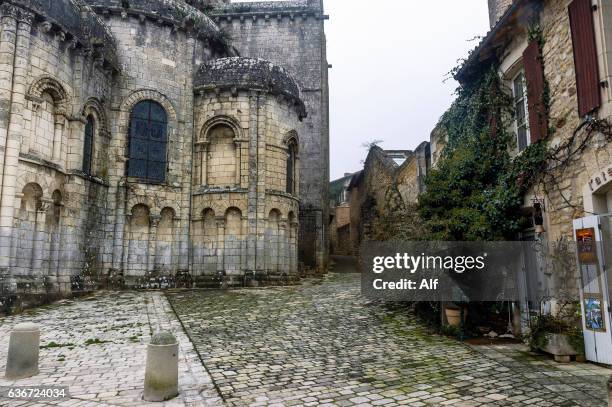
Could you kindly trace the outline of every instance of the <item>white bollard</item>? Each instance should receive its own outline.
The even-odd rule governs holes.
[[[15,326],[10,335],[5,377],[8,379],[19,379],[33,376],[39,373],[38,362],[39,354],[40,331],[37,324],[31,323],[22,323]]]
[[[147,401],[163,401],[171,399],[178,395],[178,343],[175,337],[169,332],[158,332],[153,336],[150,344],[148,345],[143,398]]]

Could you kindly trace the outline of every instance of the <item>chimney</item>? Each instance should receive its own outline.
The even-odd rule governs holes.
[[[495,25],[507,10],[513,2],[513,0],[488,0],[489,9],[489,13],[490,27],[494,27]]]

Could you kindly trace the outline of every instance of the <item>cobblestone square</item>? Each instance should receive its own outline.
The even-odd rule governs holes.
[[[461,406],[606,406],[605,383],[612,370],[589,364],[558,364],[548,357],[528,353],[525,347],[517,345],[471,347],[444,337],[432,336],[402,307],[371,303],[361,297],[359,274],[330,274],[323,280],[310,280],[298,287],[241,290],[226,292],[173,292],[169,298],[228,405],[311,406],[400,406],[448,405]]]
[[[162,329],[172,331],[180,342],[179,377],[180,396],[168,402],[150,405],[195,406],[401,406],[606,406],[605,382],[612,370],[587,363],[558,364],[548,357],[530,354],[523,345],[469,346],[444,337],[433,336],[403,307],[369,302],[360,296],[359,275],[332,273],[321,280],[305,280],[302,285],[291,287],[221,291],[119,292],[100,292],[90,297],[64,301],[0,320],[0,370],[4,371],[10,330],[18,322],[35,322],[41,325],[40,375],[15,382],[0,379],[0,386],[31,385],[69,386],[71,399],[36,403],[1,401],[0,405],[15,406],[135,406],[148,405],[141,400],[146,348],[152,332]]]

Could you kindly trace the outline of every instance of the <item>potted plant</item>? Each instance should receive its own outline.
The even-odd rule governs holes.
[[[450,304],[445,307],[445,313],[448,324],[453,327],[460,327],[461,323],[461,313],[462,311],[460,307],[454,304]],[[464,322],[467,315],[467,310],[465,307],[463,310],[463,318]]]
[[[565,306],[562,306],[560,312],[555,315],[549,314],[539,315],[531,319],[530,330],[527,338],[530,347],[553,355],[556,362],[566,363],[570,361],[571,356],[584,355],[584,344],[580,318],[575,314],[565,312]]]

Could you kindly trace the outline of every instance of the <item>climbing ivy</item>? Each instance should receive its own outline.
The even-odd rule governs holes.
[[[441,118],[438,126],[447,137],[447,143],[437,167],[430,172],[426,179],[427,190],[420,198],[419,211],[429,230],[431,239],[448,240],[502,240],[513,239],[527,221],[521,211],[523,194],[535,182],[539,172],[544,166],[549,153],[544,141],[532,144],[513,160],[510,153],[515,144],[515,136],[509,129],[514,116],[513,102],[509,93],[503,86],[494,65],[486,67],[468,83],[464,83],[457,91],[457,98],[451,107]]]

